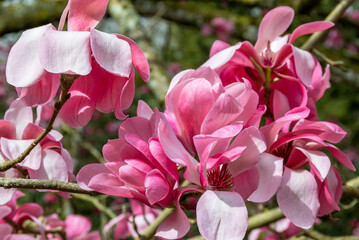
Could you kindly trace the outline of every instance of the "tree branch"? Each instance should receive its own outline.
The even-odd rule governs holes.
[[[162,212],[149,227],[147,227],[145,231],[141,234],[142,235],[134,240],[139,240],[150,239],[154,236],[159,225],[168,217],[173,213],[175,212],[176,208],[172,207],[174,208],[165,208]]]
[[[78,193],[92,195],[100,195],[101,193],[94,191],[88,191],[81,188],[75,183],[65,182],[55,180],[37,179],[32,179],[12,178],[8,178],[0,177],[0,187],[7,188],[33,189],[43,189],[60,191],[74,193]]]
[[[60,110],[65,103],[69,98],[68,92],[71,86],[75,79],[79,77],[80,76],[70,75],[66,75],[63,79],[61,76],[61,80],[62,92],[61,97],[59,101],[55,103],[55,105],[53,113],[49,122],[46,128],[30,145],[27,149],[16,158],[10,161],[6,161],[0,164],[0,172],[3,172],[13,167],[17,164],[22,162],[30,153],[52,129],[53,124]]]
[[[355,0],[341,0],[337,5],[329,14],[325,19],[325,21],[330,21],[334,23],[338,21],[338,19],[342,16],[345,11]],[[325,36],[328,30],[326,31],[317,32],[313,34],[312,34],[308,40],[301,46],[301,49],[309,51],[313,50],[313,49],[318,42]]]

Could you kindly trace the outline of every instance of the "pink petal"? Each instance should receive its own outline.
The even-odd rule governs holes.
[[[328,146],[326,147],[333,156],[341,163],[346,167],[351,170],[354,171],[356,171],[355,167],[349,157],[337,148],[335,146],[328,144]]]
[[[220,40],[216,40],[212,45],[210,52],[210,57],[211,57],[218,52],[219,52],[231,46],[227,43]]]
[[[142,189],[144,189],[144,183],[146,176],[146,174],[138,169],[134,167],[127,165],[123,165],[119,170],[119,176],[121,180],[122,181],[135,187]]]
[[[161,145],[158,140],[151,139],[149,143],[149,148],[153,156],[158,162],[160,164],[164,171],[163,173],[167,175],[167,172],[174,181],[172,183],[176,188],[176,184],[177,186],[179,181],[177,165],[168,158],[165,154]]]
[[[131,39],[127,37],[122,35],[116,34],[117,37],[125,41],[130,45],[131,49],[132,61],[137,71],[142,79],[146,82],[148,82],[150,75],[150,68],[147,60],[144,54],[138,45]]]
[[[108,2],[108,0],[69,0],[68,30],[71,31],[84,31],[88,28],[91,27],[91,28],[95,27],[98,23],[103,17],[105,15]]]
[[[234,191],[240,194],[243,200],[246,201],[255,191],[258,187],[259,182],[260,178],[260,172],[259,172],[257,167],[255,166],[241,173],[234,177],[233,178]]]
[[[60,74],[54,74],[44,71],[44,74],[40,77],[39,78],[40,80],[34,84],[28,87],[17,88],[16,91],[17,90],[20,100],[21,99],[25,102],[27,106],[35,106],[45,104],[52,100],[56,94],[58,90],[60,83]]]
[[[114,74],[124,77],[129,77],[132,67],[131,49],[129,44],[125,41],[116,37],[116,35],[105,33],[91,28],[90,39],[92,52],[94,57],[101,67]]]
[[[223,50],[218,52],[209,58],[201,67],[210,67],[211,69],[215,69],[220,67],[227,63],[227,62],[231,60],[235,53],[240,47],[241,49],[241,44],[236,44],[236,45],[229,47]]]
[[[176,137],[174,133],[169,125],[162,118],[158,126],[158,134],[159,140],[163,148],[163,150],[168,157],[170,159],[174,162],[178,164],[186,167],[186,171],[184,177],[188,180],[201,186],[199,179],[199,175],[195,168],[198,164],[196,160],[188,153],[180,142]]]
[[[312,86],[312,78],[315,67],[315,63],[314,58],[310,53],[304,50],[302,50],[293,46],[292,46],[295,68],[297,74],[299,78],[304,84],[304,85],[308,87]]]
[[[128,116],[123,113],[123,111],[131,106],[135,93],[135,89],[134,72],[133,67],[129,77],[130,78],[126,82],[122,90],[121,94],[118,98],[115,107],[115,115],[117,119],[122,120],[126,118]]]
[[[312,174],[305,170],[293,170],[285,167],[284,173],[282,179],[282,183],[277,193],[277,201],[280,208],[285,216],[292,222],[297,226],[306,229],[310,228],[314,224],[320,204],[319,204],[317,184]]]
[[[3,137],[9,139],[15,139],[16,137],[16,128],[14,124],[12,122],[4,120],[0,120],[0,137]]]
[[[273,105],[273,113],[274,119],[277,119],[284,116],[291,108],[290,107],[288,99],[283,93],[275,89],[274,88]]]
[[[277,191],[281,183],[283,170],[283,159],[267,153],[261,153],[261,160],[256,166],[259,172],[259,177],[260,175],[258,187],[254,193],[248,198],[249,201],[256,202],[265,202],[269,200]]]
[[[1,187],[0,190],[0,205],[3,205],[7,203],[11,200],[15,193],[17,189],[15,188],[6,189]]]
[[[104,69],[95,61],[93,61],[92,68],[92,72],[87,76],[88,80],[88,84],[96,83],[98,94],[97,92],[98,100],[96,104],[96,109],[102,112],[107,113],[113,112],[115,109],[116,103],[118,99],[121,95],[125,85],[128,80],[128,77],[121,77],[113,74],[109,72]],[[131,101],[132,103],[132,98]]]
[[[306,118],[310,112],[309,108],[303,107],[299,107],[291,110],[285,114],[285,116],[278,119],[274,122],[270,124],[264,126],[260,129],[264,136],[265,136],[267,145],[270,146],[274,143],[277,139],[278,134],[282,127],[289,123],[293,121],[297,121],[297,120]]]
[[[8,214],[12,212],[12,210],[9,206],[3,205],[4,206],[0,206],[0,219],[2,219],[8,215]]]
[[[241,131],[238,135],[233,141],[229,149],[231,149],[237,146],[246,146],[246,148],[237,161],[232,162],[228,165],[231,172],[234,176],[256,165],[260,160],[260,154],[266,150],[266,145],[259,131],[254,127],[250,127]]]
[[[244,146],[237,146],[239,147],[230,148],[232,149],[226,151],[222,154],[218,154],[208,158],[207,163],[207,171],[211,171],[215,168],[223,164],[226,164],[234,161],[238,159],[245,150],[247,148]],[[203,158],[202,156],[201,161]]]
[[[127,187],[126,187],[124,183],[119,180],[117,176],[116,176],[112,173],[99,173],[91,178],[91,179],[88,186],[92,189],[107,195],[118,196],[126,198],[132,198],[135,197],[131,194],[131,190]]]
[[[219,129],[233,122],[239,115],[243,110],[243,108],[231,95],[223,93],[225,94],[221,94],[215,103],[212,108],[205,117],[202,124],[200,133],[204,134],[210,134]]]
[[[16,158],[27,149],[34,140],[12,140],[4,138],[0,138],[0,143],[2,152],[8,159],[12,160]],[[41,148],[38,144],[22,162],[17,165],[19,165],[23,167],[35,170],[39,169],[41,162],[42,152]]]
[[[32,29],[23,32],[19,40],[15,44],[12,48],[9,54],[6,67],[6,78],[8,83],[16,87],[26,87],[31,85],[37,82],[44,73],[44,69],[39,60],[38,54],[38,50],[40,46],[40,41],[44,33],[48,30],[54,27],[50,24]],[[19,66],[21,66],[22,71],[19,71]]]
[[[9,225],[5,223],[1,224],[0,225],[0,236],[2,239],[6,239],[7,240],[9,236],[12,232],[13,228]]]
[[[178,239],[183,237],[190,229],[190,223],[186,215],[181,208],[177,208],[175,212],[173,213],[168,217],[166,219],[158,228],[156,232],[155,236],[158,237],[166,239]]]
[[[313,171],[315,172],[317,177],[322,181],[325,179],[331,167],[331,163],[329,158],[328,157],[325,153],[319,151],[303,149],[298,147],[295,148],[299,150],[309,159],[309,161],[312,168],[313,166]]]
[[[147,105],[147,103],[141,100],[138,101],[137,112],[137,116],[140,117],[144,118],[148,120],[152,117],[153,113],[152,109]]]
[[[166,197],[170,190],[170,188],[167,181],[165,177],[158,169],[154,169],[146,175],[144,186],[146,189],[146,196],[148,200],[152,205],[162,200]]]
[[[208,135],[201,134],[194,136],[193,141],[194,139],[194,143],[197,153],[198,156],[202,156],[204,149],[211,143],[215,141],[217,142],[212,151],[213,156],[214,155],[218,153],[222,153],[226,151],[228,148],[229,144],[233,137],[235,137],[242,130],[243,126],[242,124],[238,124],[236,125],[228,125],[223,127]]]
[[[74,239],[74,238],[79,236],[82,234],[89,232],[91,228],[91,224],[90,220],[83,216],[70,214],[72,215],[70,215],[67,216],[65,221],[66,227],[65,226],[66,232],[66,237],[70,239]]]
[[[91,180],[91,178],[98,174],[103,173],[110,173],[110,171],[102,164],[88,164],[86,165],[79,170],[81,171],[78,172],[76,180],[79,186],[84,189],[90,191],[94,189],[92,189],[88,187],[89,183]]]
[[[334,210],[335,210],[339,211],[340,209],[337,203],[338,203],[341,197],[342,193],[342,182],[341,177],[337,171],[334,167],[332,167],[329,172],[327,177],[321,186],[319,190],[320,210],[319,208],[318,214],[319,216],[326,215],[330,213]]]
[[[334,26],[334,23],[326,21],[315,21],[317,22],[312,22],[301,25],[293,31],[291,35],[289,40],[289,44],[292,44],[298,37],[309,34],[321,31],[323,31],[330,28]]]
[[[255,47],[256,50],[259,54],[267,45],[268,41],[272,42],[273,41],[287,30],[292,21],[294,16],[294,12],[292,8],[288,7],[281,6],[274,9],[268,12],[264,17],[261,22],[258,32],[258,38]]]
[[[89,39],[91,33],[85,32],[71,32],[57,31],[50,28],[44,34],[41,40],[39,48],[39,58],[42,65],[48,72],[55,73],[65,73],[81,75],[86,75],[90,73],[91,69],[91,53]]]
[[[6,120],[12,122],[16,127],[16,138],[21,139],[24,130],[28,124],[33,122],[33,115],[32,108],[25,105],[23,101],[19,100],[14,100],[16,101],[13,101],[9,108],[5,113],[4,120]]]
[[[70,98],[64,105],[60,111],[60,115],[63,121],[67,124],[72,127],[80,127],[86,125],[90,120],[94,112],[97,99],[96,93],[94,93],[94,85],[91,81],[91,77],[87,76],[76,79],[69,92],[71,96]]]
[[[248,216],[246,207],[243,200],[239,194],[235,192],[206,191],[201,197],[198,202],[196,211],[197,213],[197,224],[200,232],[203,237],[209,240],[218,239],[232,239],[235,235],[237,240],[243,239],[248,225]]]
[[[67,182],[68,180],[68,171],[67,166],[64,160],[60,154],[55,151],[48,149],[47,149],[42,152],[42,163],[39,169],[35,170],[29,169],[29,174],[32,179],[45,179],[62,181]]]

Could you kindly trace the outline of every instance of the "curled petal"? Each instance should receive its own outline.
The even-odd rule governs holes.
[[[58,90],[60,83],[60,74],[54,74],[44,71],[43,75],[39,78],[40,80],[34,84],[28,87],[22,87],[16,89],[18,93],[20,99],[21,99],[25,102],[27,106],[36,106],[45,104],[52,100],[56,94]]]
[[[27,87],[35,83],[40,79],[44,72],[44,68],[41,64],[39,60],[38,52],[40,45],[40,41],[46,31],[54,27],[50,24],[32,29],[23,32],[20,38],[11,49],[8,58],[6,68],[6,78],[8,83],[16,87]],[[21,71],[19,71],[19,66],[21,66]]]
[[[293,170],[285,167],[281,185],[277,193],[277,198],[278,204],[284,215],[294,224],[299,227],[306,229],[310,228],[314,224],[320,204],[319,205],[318,193],[318,189],[317,184],[312,174],[305,170]]]
[[[116,36],[121,39],[125,41],[129,44],[131,48],[132,62],[140,76],[145,82],[148,82],[150,75],[150,68],[147,60],[144,54],[138,45],[131,39],[125,36],[116,34]]]
[[[94,57],[101,67],[114,74],[124,77],[129,77],[132,67],[131,49],[129,44],[125,41],[116,37],[115,35],[106,33],[93,29],[91,29],[90,38],[92,52]]]
[[[295,29],[291,35],[289,40],[289,44],[292,44],[298,37],[309,34],[321,31],[323,31],[330,28],[334,26],[334,23],[326,21],[315,21],[317,22],[312,22],[301,25],[297,28]]]
[[[90,120],[94,112],[97,99],[97,94],[94,90],[94,85],[91,81],[91,77],[86,76],[76,79],[69,92],[71,98],[65,103],[60,112],[61,117],[65,123],[72,127],[80,127],[86,125]]]
[[[170,188],[166,178],[165,177],[158,169],[153,169],[152,171],[147,174],[144,182],[144,186],[146,189],[146,196],[148,200],[152,205],[164,199],[170,191]]]

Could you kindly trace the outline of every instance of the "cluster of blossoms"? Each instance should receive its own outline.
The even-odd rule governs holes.
[[[294,17],[294,11],[288,7],[279,7],[267,13],[260,24],[257,41],[254,46],[246,41],[230,46],[226,42],[216,41],[212,46],[209,59],[199,69],[182,71],[173,78],[165,99],[166,108],[164,112],[151,108],[141,100],[138,104],[137,116],[124,120],[120,126],[117,139],[110,140],[103,148],[104,164],[89,164],[84,166],[76,176],[79,186],[86,190],[93,190],[104,194],[137,200],[149,207],[139,209],[133,201],[133,213],[154,220],[159,213],[156,209],[174,206],[175,212],[159,225],[155,236],[165,239],[176,239],[184,237],[190,229],[190,222],[183,208],[196,210],[198,230],[205,239],[243,239],[248,225],[248,214],[245,204],[246,200],[257,203],[266,202],[275,195],[280,209],[293,226],[308,229],[314,224],[317,217],[339,210],[338,204],[342,191],[342,182],[326,151],[347,168],[356,170],[349,158],[332,144],[340,142],[346,134],[338,125],[318,120],[315,103],[322,97],[329,84],[330,73],[328,65],[324,71],[312,54],[294,46],[293,42],[300,36],[328,29],[334,25],[326,21],[309,23],[300,26],[290,34],[281,36],[288,28]],[[25,31],[10,53],[6,70],[8,82],[18,88],[19,99],[8,110],[0,126],[1,163],[13,159],[20,155],[43,130],[37,124],[40,120],[33,123],[31,106],[43,106],[56,96],[61,82],[62,91],[61,104],[55,105],[55,113],[58,109],[64,122],[73,127],[85,126],[96,109],[104,113],[113,112],[120,121],[126,118],[123,112],[132,102],[134,94],[134,65],[143,80],[149,80],[149,69],[147,61],[139,47],[126,36],[103,33],[93,28],[104,15],[108,0],[85,1],[70,0],[62,16],[58,30],[48,25]],[[18,166],[28,174],[28,178],[59,180],[65,182],[73,179],[71,158],[60,142],[61,136],[55,131],[51,131]],[[115,230],[115,237],[137,236],[124,221],[132,217],[124,213],[110,222],[107,229],[119,222]],[[11,200],[15,190],[0,189],[0,204],[5,204]],[[60,226],[67,231],[66,223],[53,216],[46,219],[47,226]],[[22,173],[15,169],[10,169],[0,174],[9,177],[19,177]],[[134,222],[144,229],[147,225],[139,217]],[[68,13],[67,31],[61,31]],[[21,72],[17,70],[20,64],[25,69]],[[41,119],[41,107],[37,114]],[[70,197],[64,193],[59,193],[64,197]],[[61,73],[66,76],[60,80]]]
[[[90,232],[91,226],[90,220],[80,215],[68,215],[63,222],[56,213],[49,216],[44,217],[42,221],[39,219],[42,215],[44,211],[40,205],[33,203],[27,203],[19,207],[16,204],[17,199],[25,195],[21,192],[17,190],[11,200],[4,205],[0,205],[0,238],[6,240],[35,240],[40,238],[34,238],[34,235],[38,234],[44,237],[40,239],[58,240],[64,239],[64,237],[69,240],[79,240],[83,239],[94,240],[102,240],[99,231]],[[34,223],[38,228],[38,232],[30,227],[25,229],[22,225],[27,221]],[[17,233],[18,230],[27,232],[32,234],[21,234]],[[28,222],[27,225],[32,226]]]

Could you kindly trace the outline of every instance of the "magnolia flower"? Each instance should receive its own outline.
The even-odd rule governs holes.
[[[209,66],[216,71],[220,76],[222,81],[225,86],[233,82],[242,82],[244,78],[250,80],[254,90],[257,92],[260,98],[260,103],[267,105],[275,120],[282,116],[288,111],[294,107],[307,106],[308,102],[308,96],[306,91],[324,91],[328,86],[329,73],[327,68],[323,78],[319,63],[309,52],[299,49],[292,45],[295,40],[300,36],[328,29],[334,25],[333,23],[324,21],[308,23],[300,26],[289,35],[281,36],[286,30],[292,22],[294,15],[293,9],[286,7],[277,7],[266,14],[261,22],[258,33],[258,38],[254,46],[250,43],[246,41],[238,43],[234,46],[230,46],[226,43],[217,40],[213,45],[210,54],[210,59],[201,66]]]
[[[164,153],[161,145],[158,140],[158,122],[165,117],[156,108],[153,112],[145,103],[140,101],[137,111],[137,117],[130,118],[123,122],[119,131],[119,139],[110,140],[103,148],[104,159],[108,162],[105,164],[90,164],[83,167],[79,172],[77,176],[77,181],[82,188],[95,190],[106,194],[136,199],[151,207],[167,207],[173,202],[179,183],[179,178],[176,164],[169,159]]]
[[[64,181],[66,182],[74,178],[72,173],[73,169],[73,163],[70,154],[62,146],[60,141],[62,136],[59,132],[52,130],[30,153],[22,162],[16,165],[27,169],[30,178],[35,179],[46,179]],[[31,107],[27,107],[21,100],[16,100],[5,113],[4,120],[0,120],[0,162],[11,160],[17,158],[44,130],[33,122],[33,115]],[[16,189],[6,189],[0,188],[0,204],[3,204],[10,200]],[[14,169],[10,169],[0,174],[5,177],[20,177],[19,172]],[[69,197],[69,193],[58,193],[65,197]]]
[[[334,210],[339,210],[337,203],[340,198],[342,190],[342,182],[340,176],[332,165],[329,157],[321,150],[326,149],[341,163],[349,169],[355,171],[355,168],[350,159],[342,152],[330,143],[339,143],[347,133],[337,125],[328,122],[312,121],[305,120],[309,113],[309,109],[303,108],[296,108],[287,113],[284,117],[280,118],[268,125],[264,126],[260,129],[266,139],[268,148],[267,152],[283,159],[284,170],[281,182],[277,194],[277,202],[284,215],[295,225],[306,229],[310,228],[313,224],[317,216],[328,214]],[[302,168],[306,166],[310,167],[310,172]],[[296,124],[291,126],[292,121]]]
[[[16,87],[20,98],[24,99],[27,105],[34,106],[46,103],[52,99],[57,92],[60,82],[60,74],[68,74],[80,76],[73,84],[69,92],[71,97],[61,110],[60,114],[65,123],[73,127],[83,126],[90,120],[95,108],[106,113],[114,111],[117,118],[122,119],[126,118],[122,111],[131,105],[134,95],[134,65],[144,81],[149,81],[149,68],[146,58],[135,42],[125,36],[100,32],[94,28],[105,13],[108,0],[85,1],[70,0],[62,15],[58,31],[50,24],[25,31],[10,52],[6,69],[7,82]],[[61,31],[65,21],[68,12],[68,31]]]
[[[209,68],[201,68],[196,71],[192,70],[178,74],[172,81],[166,98],[167,114],[169,122],[161,120],[158,125],[158,138],[165,154],[175,163],[185,167],[184,178],[195,185],[187,186],[179,189],[175,203],[176,211],[158,227],[156,236],[167,239],[181,238],[188,232],[190,225],[187,217],[181,208],[180,201],[182,194],[188,191],[194,191],[203,193],[198,201],[196,209],[197,223],[200,233],[207,239],[234,239],[243,239],[247,226],[247,212],[244,202],[248,199],[257,202],[266,201],[274,195],[279,186],[282,169],[282,159],[269,154],[262,154],[266,149],[266,145],[257,127],[264,109],[260,106],[257,110],[258,100],[257,94],[245,83],[235,83],[223,87],[217,74]],[[234,219],[240,219],[240,224],[233,224]],[[192,156],[194,152],[197,156],[198,161]]]
[[[11,199],[8,203],[4,205],[0,205],[0,238],[6,240],[16,239],[21,240],[35,240],[35,238],[30,235],[22,234],[15,234],[16,230],[2,219],[6,217],[18,225],[21,226],[24,221],[29,220],[34,221],[38,225],[41,230],[42,226],[38,218],[43,214],[43,210],[41,206],[37,204],[33,203],[28,203],[21,206],[17,208],[16,202],[18,198],[23,196],[23,193],[17,190]]]

